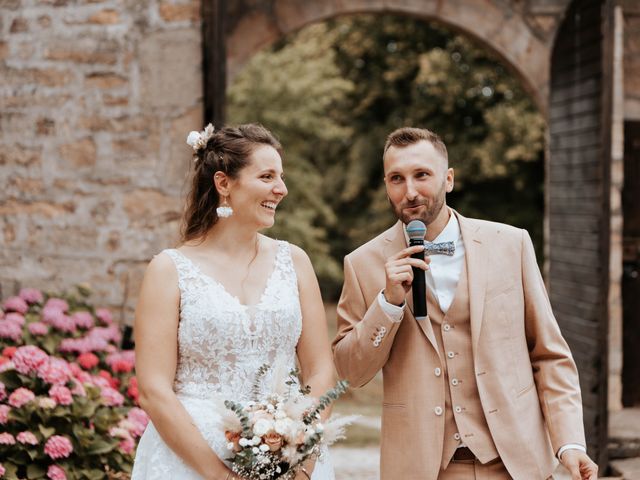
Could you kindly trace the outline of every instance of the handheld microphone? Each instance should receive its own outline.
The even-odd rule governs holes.
[[[425,274],[423,270],[416,267],[412,267],[413,275],[412,290],[413,294],[414,316],[417,320],[423,320],[427,318],[426,287],[425,278]],[[419,220],[412,220],[406,227],[406,231],[409,238],[409,246],[424,245],[424,239],[427,229],[423,222]],[[412,258],[416,258],[422,260],[425,258],[424,250],[412,255]]]

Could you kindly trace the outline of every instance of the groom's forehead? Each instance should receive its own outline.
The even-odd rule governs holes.
[[[447,168],[447,162],[443,155],[428,141],[421,141],[419,142],[405,146],[390,146],[385,153],[383,159],[383,166],[386,175],[392,171],[411,171],[421,168],[427,168],[433,170],[440,168]]]

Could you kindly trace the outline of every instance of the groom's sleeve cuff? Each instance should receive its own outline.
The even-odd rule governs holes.
[[[586,453],[586,449],[583,445],[577,444],[566,444],[561,447],[560,448],[557,453],[557,458],[560,459],[562,454],[565,451],[571,449],[576,449]]]
[[[382,309],[389,317],[392,322],[396,323],[400,322],[403,318],[404,314],[404,309],[406,302],[401,306],[398,306],[387,302],[384,296],[383,291],[381,291],[378,296],[378,301]]]

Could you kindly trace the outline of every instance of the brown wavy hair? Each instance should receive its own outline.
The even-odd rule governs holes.
[[[214,176],[216,172],[220,171],[233,179],[237,178],[240,171],[250,163],[250,156],[259,145],[268,145],[275,149],[282,155],[282,146],[273,134],[260,124],[244,124],[233,127],[227,126],[215,131],[204,149],[200,149],[194,156],[195,166],[192,177],[182,224],[181,237],[182,242],[202,238],[218,221],[216,210],[220,203],[220,196],[214,184]]]

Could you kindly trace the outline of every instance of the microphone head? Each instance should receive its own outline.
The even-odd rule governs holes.
[[[423,222],[419,220],[412,220],[406,227],[406,231],[408,236],[410,240],[424,240],[427,230],[427,228]]]

